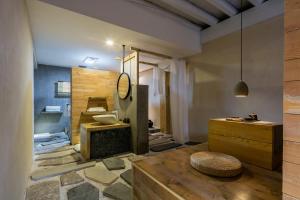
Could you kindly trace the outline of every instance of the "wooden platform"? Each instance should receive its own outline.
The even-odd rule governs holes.
[[[190,165],[190,155],[195,152],[207,150],[207,145],[202,144],[195,147],[187,147],[176,150],[162,153],[133,163],[133,171],[134,175],[133,181],[134,199],[151,200],[231,200],[256,200],[260,199],[273,200],[279,200],[283,197],[281,193],[282,187],[282,177],[280,173],[245,164],[242,175],[232,178],[218,178],[212,177],[202,174],[194,169]]]

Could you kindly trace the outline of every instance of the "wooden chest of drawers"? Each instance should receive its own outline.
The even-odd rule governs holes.
[[[236,157],[242,161],[251,164],[271,170],[275,169],[282,164],[282,125],[277,124],[270,122],[256,121],[258,122],[243,122],[227,121],[224,119],[213,119],[209,121],[208,140],[209,150],[212,151],[225,153]]]

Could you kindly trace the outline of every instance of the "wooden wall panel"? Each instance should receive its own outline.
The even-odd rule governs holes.
[[[286,33],[285,38],[285,60],[300,59],[300,31],[294,31],[292,32]]]
[[[284,81],[291,81],[300,80],[300,59],[297,59],[293,60],[289,60],[285,62],[284,79]]]
[[[285,0],[285,23],[285,49],[284,86],[284,153],[283,160],[284,158],[283,169],[283,192],[284,194],[283,199],[288,200],[293,200],[300,199],[300,149],[300,19],[300,0]]]
[[[286,11],[288,11],[289,12],[285,12],[285,31],[286,33],[298,30],[300,29],[300,20],[298,20],[298,19],[300,15],[300,4],[299,0],[286,0],[285,7]]]
[[[284,161],[283,166],[283,193],[289,194],[298,199],[300,199],[300,174],[299,165]]]
[[[300,81],[286,81],[284,84],[284,113],[295,114],[300,114]]]
[[[89,69],[81,68],[72,68],[71,81],[71,89],[72,94],[71,101],[72,105],[71,118],[72,144],[80,143],[80,123],[88,122],[86,118],[82,117],[81,113],[86,111],[87,107],[88,99],[90,97],[107,97],[107,102],[108,110],[112,110],[115,108],[114,99],[114,93],[116,90],[119,73],[115,72],[100,70]]]
[[[283,194],[283,198],[281,199],[286,200],[298,200],[296,198],[286,194]]]
[[[291,141],[300,142],[300,131],[299,133],[300,127],[300,115],[288,114],[284,114],[283,120],[284,126],[284,134],[283,136],[284,140]]]
[[[295,163],[296,164],[300,164],[300,143],[288,141],[284,141],[284,149],[283,160],[289,162]]]

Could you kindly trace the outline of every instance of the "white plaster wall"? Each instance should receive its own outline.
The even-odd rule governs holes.
[[[194,85],[192,89],[193,93],[189,110],[189,117],[190,121],[189,126],[191,139],[205,140],[207,136],[208,124],[208,120],[212,118],[235,116],[240,116],[245,117],[251,112],[257,113],[260,119],[282,123],[282,98],[283,88],[282,84],[283,76],[283,42],[284,36],[283,21],[283,17],[281,16],[250,27],[245,30],[244,37],[244,79],[247,83],[250,90],[249,97],[245,98],[236,98],[233,94],[233,88],[239,79],[240,73],[240,32],[234,33],[208,43],[203,46],[203,52],[188,59],[188,67],[193,79]]]
[[[148,98],[149,96],[148,103],[148,111],[149,119],[153,121],[155,127],[160,127],[160,98],[158,95],[154,96],[153,76],[153,71],[151,68],[150,70],[144,71],[139,73],[139,80],[141,85],[147,85],[149,86],[149,90]]]
[[[33,59],[32,42],[25,4],[23,0],[0,0],[0,91],[0,157],[0,200],[19,200],[24,199],[26,185],[32,162],[32,146],[33,114]]]

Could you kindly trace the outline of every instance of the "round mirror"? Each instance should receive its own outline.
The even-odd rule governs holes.
[[[117,85],[117,89],[118,95],[120,99],[126,99],[128,96],[130,92],[131,87],[130,78],[128,74],[123,72],[119,77],[118,80]]]

